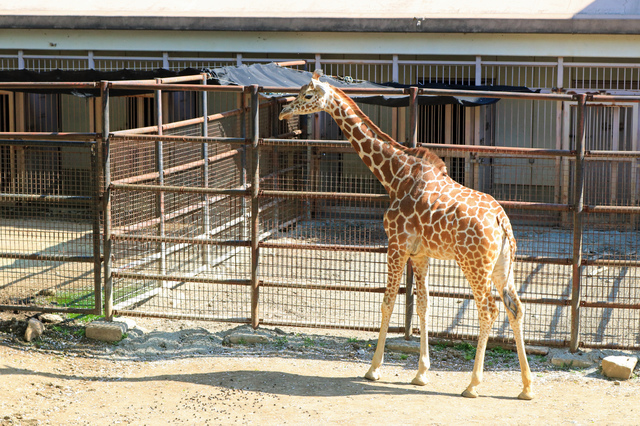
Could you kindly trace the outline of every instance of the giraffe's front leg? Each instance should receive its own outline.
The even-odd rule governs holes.
[[[417,311],[420,323],[420,352],[417,373],[411,384],[422,386],[428,383],[427,373],[430,368],[430,363],[428,341],[429,307],[428,282],[428,277],[429,259],[426,257],[422,258],[412,258],[416,289]]]
[[[383,361],[386,338],[391,315],[393,310],[401,279],[403,269],[408,257],[399,250],[397,244],[393,244],[390,240],[387,259],[388,267],[388,281],[381,309],[382,317],[380,330],[377,344],[370,368],[364,377],[373,381],[381,379],[379,370]]]

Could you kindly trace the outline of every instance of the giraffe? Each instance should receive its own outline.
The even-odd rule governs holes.
[[[359,156],[382,184],[390,197],[390,206],[385,213],[383,224],[388,237],[387,268],[387,284],[381,308],[382,317],[377,346],[369,369],[365,376],[368,380],[379,380],[389,322],[399,288],[403,269],[410,258],[415,278],[416,304],[420,328],[420,350],[417,373],[412,383],[416,385],[426,385],[430,363],[427,338],[429,306],[428,295],[428,271],[430,258],[456,261],[468,280],[477,306],[480,326],[476,354],[470,384],[461,395],[472,398],[478,396],[477,387],[482,381],[485,351],[491,327],[499,311],[491,291],[493,281],[504,304],[515,338],[523,385],[523,389],[518,398],[528,400],[533,398],[531,373],[526,356],[523,335],[523,323],[524,309],[515,289],[513,266],[515,258],[516,244],[509,219],[499,203],[491,196],[463,186],[448,176],[446,166],[438,156],[425,148],[407,148],[380,130],[342,90],[320,81],[321,71],[315,71],[309,84],[302,87],[297,97],[280,112],[280,119],[323,111],[330,113]]]

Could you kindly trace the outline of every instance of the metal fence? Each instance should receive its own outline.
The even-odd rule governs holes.
[[[45,310],[200,319],[258,324],[373,330],[379,327],[381,298],[386,284],[386,240],[381,219],[389,198],[347,143],[339,139],[313,139],[315,120],[302,118],[282,123],[276,119],[284,99],[268,100],[260,92],[293,92],[287,88],[213,87],[171,79],[145,83],[109,82],[102,85],[101,104],[95,104],[103,131],[92,134],[44,134],[3,132],[2,189],[0,196],[0,309]],[[480,95],[503,98],[497,105],[448,112],[448,131],[418,132],[420,108],[415,105],[400,114],[380,107],[366,111],[391,134],[406,133],[444,158],[454,179],[495,196],[511,216],[519,248],[515,279],[527,308],[527,342],[563,346],[640,348],[639,231],[637,113],[638,98],[593,95],[490,93]],[[431,336],[474,339],[478,333],[478,318],[467,283],[455,263],[433,260],[431,270]],[[408,276],[392,319],[391,332],[415,333],[410,280]],[[512,338],[504,313],[493,328],[492,339],[506,342]],[[109,92],[112,88],[150,91],[155,95],[139,98],[111,98]],[[428,144],[427,136],[438,133],[449,143]],[[462,92],[423,89],[424,94],[466,94]],[[484,139],[484,146],[468,144],[471,137]],[[74,163],[76,172],[65,170]]]

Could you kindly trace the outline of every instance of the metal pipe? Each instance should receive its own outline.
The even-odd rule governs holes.
[[[92,233],[94,268],[93,267],[94,281],[94,313],[99,316],[102,312],[102,276],[101,271],[102,267],[101,246],[101,221],[102,209],[100,201],[100,194],[102,191],[99,171],[101,166],[101,161],[102,156],[100,152],[102,148],[102,142],[98,138],[98,144],[91,149],[91,162],[90,160],[92,197],[94,201],[91,205],[92,225]]]
[[[259,87],[255,85],[250,86],[251,100],[251,115],[252,165],[251,204],[251,290],[251,325],[256,330],[259,325],[259,238],[259,198],[260,192],[259,163],[260,159],[259,144]]]
[[[404,323],[405,334],[404,336],[405,340],[410,340],[412,335],[412,321],[414,310],[414,303],[413,288],[414,284],[413,265],[411,259],[409,259],[406,266],[405,281],[405,314]],[[410,122],[408,146],[411,148],[416,148],[418,141],[418,87],[409,87],[409,97],[410,103],[409,108]]]
[[[163,140],[156,140],[156,165],[158,176],[158,187],[164,187],[164,163]],[[158,233],[160,237],[165,237],[165,194],[163,190],[157,192],[157,212],[159,220],[159,224]],[[156,89],[155,94],[156,122],[158,129],[158,136],[162,135],[163,114],[162,91]],[[166,243],[160,242],[158,247],[160,252],[160,261],[158,266],[160,275],[166,274]],[[159,280],[158,286],[163,285]]]
[[[135,140],[145,141],[149,140],[154,141],[160,140],[169,142],[171,141],[187,143],[194,143],[199,144],[207,142],[210,143],[216,142],[220,143],[237,144],[246,144],[247,142],[244,138],[224,137],[217,137],[205,138],[198,136],[161,135],[163,136],[153,135],[146,135],[119,133],[117,134],[113,133],[111,137],[118,140],[124,140],[137,141]]]
[[[110,151],[109,128],[110,124],[109,105],[109,91],[108,82],[102,81],[100,87],[101,91],[102,109],[102,131],[100,137],[102,148],[102,171],[104,175],[103,202],[104,233],[103,244],[103,254],[104,258],[103,262],[104,276],[104,315],[109,322],[113,319],[113,288],[112,265],[112,248],[111,229],[112,225],[111,206],[111,187]]]
[[[203,184],[204,188],[209,188],[209,146],[207,142],[202,144],[202,162]],[[202,111],[202,136],[208,139],[208,92],[203,91],[201,95]],[[207,236],[210,229],[210,219],[209,198],[208,194],[202,194],[202,200],[204,204],[202,211],[203,223],[202,222],[203,234]],[[203,247],[202,258],[203,265],[209,265],[211,257],[211,248],[210,246]],[[207,78],[202,78],[202,85],[207,85]]]
[[[585,121],[587,94],[582,94],[577,96],[578,101],[577,105],[576,136],[576,150],[574,180],[574,193],[573,236],[572,288],[571,323],[571,330],[570,351],[575,353],[578,349],[580,344],[580,319],[581,285],[581,275],[580,270],[582,261],[583,225],[584,175],[584,163],[586,130]]]

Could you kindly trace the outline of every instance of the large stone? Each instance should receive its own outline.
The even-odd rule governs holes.
[[[55,314],[47,313],[43,313],[38,316],[38,318],[41,322],[46,323],[57,324],[63,322],[64,319],[59,315]]]
[[[564,351],[555,351],[552,355],[551,359],[551,363],[555,366],[565,368],[565,367],[574,368],[588,368],[593,367],[597,365],[597,361],[589,354],[583,352],[571,353]]]
[[[260,334],[242,333],[235,333],[228,336],[228,341],[233,344],[263,344],[268,343],[269,339],[265,336]]]
[[[86,338],[108,342],[116,342],[122,340],[129,327],[125,321],[120,321],[116,320],[112,321],[107,321],[103,319],[91,322],[87,325],[85,331]]]
[[[630,356],[608,356],[602,360],[602,373],[608,377],[624,380],[628,380],[632,374],[638,360],[636,357]]]
[[[24,337],[25,341],[30,342],[39,338],[44,332],[45,328],[43,323],[38,320],[34,318],[30,318],[27,327],[25,331]]]

